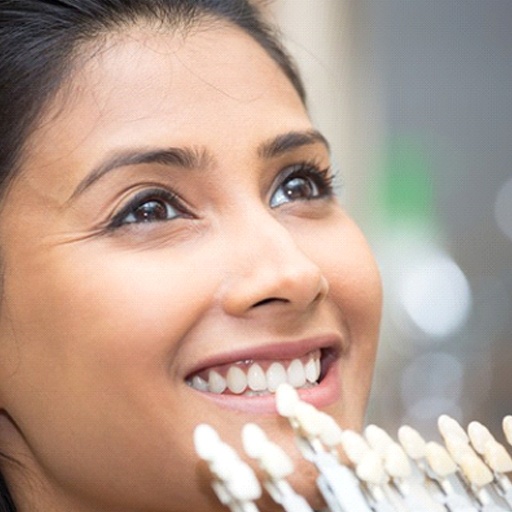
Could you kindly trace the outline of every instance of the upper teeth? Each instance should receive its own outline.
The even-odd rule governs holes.
[[[187,381],[190,386],[198,390],[219,394],[229,391],[234,394],[243,394],[252,395],[275,391],[279,385],[286,382],[296,388],[313,385],[318,381],[321,372],[320,357],[319,351],[314,351],[303,361],[299,359],[292,359],[289,364],[282,362],[273,362],[264,370],[261,364],[255,362],[249,365],[236,364],[229,366],[224,375],[219,371],[211,369],[207,373],[203,372],[202,376],[196,375]]]

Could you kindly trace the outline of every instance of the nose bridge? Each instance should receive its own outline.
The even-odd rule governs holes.
[[[237,222],[237,228],[232,236],[231,267],[224,297],[224,307],[232,314],[240,314],[257,306],[273,302],[286,303],[295,308],[304,309],[327,293],[327,282],[316,262],[303,251],[295,235],[269,210],[263,208],[258,211],[245,211],[242,222]]]

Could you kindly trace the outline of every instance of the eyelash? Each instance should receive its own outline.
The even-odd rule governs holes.
[[[313,181],[313,183],[318,189],[318,194],[313,197],[300,199],[303,201],[317,200],[332,197],[334,194],[334,182],[336,175],[332,173],[331,167],[322,168],[316,161],[306,161],[295,164],[284,171],[284,176],[280,180],[277,187],[276,186],[271,196],[274,196],[281,186],[297,178],[305,178]]]
[[[139,222],[127,222],[126,220],[129,215],[135,213],[139,208],[152,201],[157,201],[176,210],[177,216],[186,216],[187,214],[186,210],[182,204],[177,194],[169,190],[160,188],[154,188],[150,189],[146,189],[138,193],[118,212],[114,216],[108,224],[108,229],[113,230],[128,225],[141,223]]]
[[[270,200],[271,208],[277,208],[282,204],[272,205],[272,201],[282,186],[298,178],[304,178],[317,189],[317,193],[312,197],[308,197],[297,199],[292,198],[289,202],[304,201],[312,201],[331,197],[335,194],[333,184],[335,177],[330,167],[322,168],[315,161],[303,161],[288,167],[281,171],[281,175],[277,184],[273,189]],[[127,217],[134,214],[147,203],[154,201],[176,210],[176,216],[168,219],[146,221],[147,223],[164,221],[182,217],[192,217],[188,213],[177,194],[167,189],[157,188],[143,190],[138,193],[118,212],[112,218],[107,227],[110,232],[125,226],[144,223],[135,221],[131,222],[127,221]]]

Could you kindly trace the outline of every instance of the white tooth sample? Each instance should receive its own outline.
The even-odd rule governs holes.
[[[509,445],[512,445],[512,415],[508,415],[503,418],[502,425],[504,434]]]
[[[194,444],[197,454],[204,460],[212,460],[216,453],[215,447],[221,442],[217,432],[208,424],[199,424],[194,431]]]
[[[430,467],[440,478],[444,478],[456,472],[457,468],[456,464],[447,451],[443,446],[435,442],[428,442],[425,447],[425,456]]]
[[[473,420],[468,426],[468,434],[474,449],[478,454],[483,454],[486,442],[490,440],[495,440],[493,436],[485,426],[479,422]]]
[[[311,383],[315,383],[318,380],[319,374],[317,370],[317,366],[314,360],[315,359],[309,359],[306,364],[305,367],[305,373],[307,381]]]
[[[282,479],[293,473],[294,468],[291,459],[285,451],[278,445],[268,440],[263,449],[260,459],[260,463],[262,467],[273,479],[278,480]]]
[[[403,425],[398,431],[398,437],[401,444],[407,454],[411,459],[416,460],[420,459],[425,457],[425,452],[426,442],[418,432],[414,429],[407,425]]]
[[[243,502],[256,500],[261,496],[262,490],[260,484],[251,468],[246,464],[240,461],[237,465],[233,466],[233,470],[230,475],[230,478],[225,482],[229,490],[236,499]]]
[[[449,437],[458,437],[462,442],[469,443],[469,438],[465,431],[459,423],[454,419],[447,415],[441,415],[438,419],[438,427],[440,432],[444,438]]]
[[[283,383],[277,388],[276,393],[276,407],[279,414],[284,417],[289,418],[295,415],[295,410],[296,406],[299,402],[299,397],[297,392],[291,385],[287,383]]]
[[[482,487],[492,482],[494,478],[490,470],[483,462],[483,461],[474,454],[466,453],[457,461],[464,474],[472,484],[478,487]]]
[[[244,392],[247,386],[247,378],[245,372],[240,368],[236,366],[231,366],[227,373],[226,380],[227,386],[232,393],[236,394],[240,394]]]
[[[197,375],[195,376],[194,376],[191,383],[193,388],[197,390],[206,392],[209,389],[208,384],[204,379]]]
[[[270,365],[266,372],[267,384],[269,392],[275,392],[279,385],[287,382],[287,375],[284,366],[280,363],[275,362]]]
[[[369,425],[364,429],[365,437],[371,447],[378,453],[383,457],[388,446],[394,443],[393,439],[381,428],[375,425]]]
[[[227,386],[226,381],[218,372],[212,370],[209,372],[208,379],[209,391],[216,394],[220,394],[224,392]]]
[[[266,378],[265,373],[259,364],[253,363],[250,367],[247,374],[247,380],[248,386],[251,390],[256,391],[263,391],[267,389],[267,382]]]
[[[487,463],[495,472],[502,473],[508,473],[512,471],[512,459],[503,445],[494,440],[488,440],[484,447],[483,455]]]
[[[384,459],[384,468],[391,477],[403,479],[411,475],[411,466],[408,458],[402,447],[397,442],[393,442],[385,448]]]
[[[242,430],[242,441],[245,452],[252,458],[259,458],[261,455],[266,444],[268,443],[268,439],[264,431],[255,423],[246,423]]]
[[[344,430],[341,437],[342,445],[344,451],[349,460],[354,464],[360,463],[365,453],[371,450],[365,439],[364,439],[362,435],[354,431],[348,430]]]
[[[356,473],[359,478],[369,483],[378,485],[383,484],[386,480],[385,474],[381,458],[377,453],[370,449],[370,450],[363,454],[361,460],[356,467]]]
[[[444,438],[445,445],[449,453],[456,463],[460,465],[460,460],[466,455],[472,456],[476,456],[475,452],[471,446],[463,441],[460,437],[456,436],[451,436],[449,435]]]
[[[322,430],[322,416],[318,410],[312,405],[306,402],[301,401],[297,403],[295,410],[295,415],[298,422],[302,429],[311,437],[317,437]]]
[[[319,433],[319,437],[322,443],[329,448],[332,448],[342,443],[342,435],[343,431],[333,418],[327,414],[320,411],[319,412],[322,419],[321,424],[321,430]]]
[[[306,384],[306,377],[304,367],[302,363],[299,359],[293,359],[287,369],[287,380],[289,384],[295,388],[300,388]]]

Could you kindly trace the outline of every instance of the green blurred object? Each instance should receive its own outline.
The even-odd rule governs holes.
[[[423,146],[409,138],[395,138],[386,148],[380,175],[382,180],[379,188],[381,197],[380,203],[387,222],[432,222],[434,215],[433,207],[434,197],[434,190],[432,177],[429,171],[431,167],[429,159]]]

